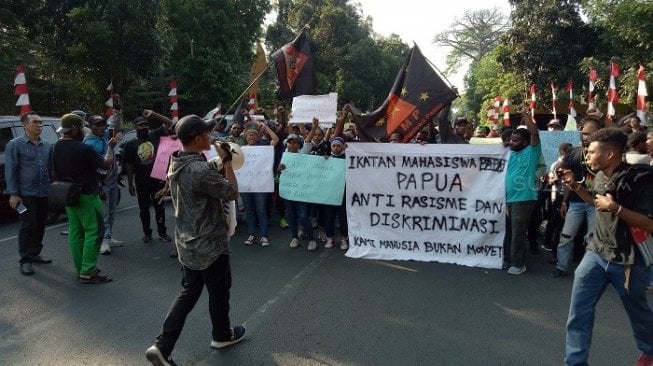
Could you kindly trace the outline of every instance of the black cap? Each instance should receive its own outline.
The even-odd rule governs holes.
[[[182,118],[176,123],[175,128],[177,137],[181,140],[182,144],[187,144],[191,142],[193,138],[205,132],[208,132],[212,130],[214,126],[214,123],[206,122],[197,115],[189,115]]]
[[[90,125],[105,124],[107,124],[107,121],[102,116],[98,115],[90,115],[87,120]]]
[[[134,126],[147,125],[149,125],[148,119],[143,116],[137,116],[133,121]]]

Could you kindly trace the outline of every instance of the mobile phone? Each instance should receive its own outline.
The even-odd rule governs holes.
[[[108,129],[108,135],[109,139],[114,138],[114,129],[115,128],[111,127],[109,128]]]
[[[27,211],[27,209],[25,205],[21,202],[19,202],[16,207],[16,211],[20,214],[22,214]]]

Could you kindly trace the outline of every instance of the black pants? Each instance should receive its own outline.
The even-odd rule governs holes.
[[[40,255],[43,247],[42,243],[48,211],[48,197],[21,196],[22,201],[27,210],[20,215],[20,228],[18,238],[18,242],[20,259],[20,263],[31,263],[33,258]]]
[[[211,319],[213,340],[223,340],[231,337],[229,314],[230,307],[229,302],[232,280],[229,256],[223,254],[217,258],[213,264],[204,270],[193,270],[185,266],[183,268],[182,290],[173,302],[163,324],[161,334],[157,335],[156,344],[164,355],[170,355],[180,335],[188,314],[192,311],[199,298],[205,285],[209,296],[209,312]]]
[[[159,204],[155,198],[155,194],[165,186],[164,182],[154,179],[147,179],[143,182],[136,181],[136,188],[139,211],[143,232],[146,235],[152,235],[152,230],[150,227],[150,206],[154,207],[157,229],[159,234],[165,234],[167,230],[165,223],[165,212],[163,203]]]

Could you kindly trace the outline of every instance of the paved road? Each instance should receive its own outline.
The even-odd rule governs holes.
[[[173,355],[179,365],[347,365],[561,365],[564,348],[564,331],[572,279],[553,280],[548,275],[552,268],[546,263],[544,255],[530,256],[526,275],[512,277],[501,271],[433,263],[357,260],[348,258],[338,249],[307,252],[306,245],[297,249],[288,249],[289,233],[274,224],[271,231],[272,247],[244,247],[245,227],[239,227],[232,241],[233,257],[232,322],[246,324],[248,334],[242,343],[222,351],[210,349],[210,325],[205,294],[191,314]],[[180,287],[179,262],[168,257],[173,245],[161,243],[142,244],[137,208],[130,196],[122,203],[116,222],[115,238],[126,240],[125,246],[100,259],[100,267],[115,278],[112,283],[98,286],[80,284],[75,279],[64,236],[59,233],[66,225],[63,221],[48,227],[43,254],[54,259],[54,264],[36,266],[37,275],[23,277],[18,271],[16,241],[17,223],[0,225],[0,265],[4,272],[0,280],[0,365],[146,365],[144,353],[158,331],[167,309]],[[592,365],[630,365],[638,355],[627,318],[614,291],[609,288],[598,307],[591,361]],[[168,223],[172,233],[173,219],[168,205]]]

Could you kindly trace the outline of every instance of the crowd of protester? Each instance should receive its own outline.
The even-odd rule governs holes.
[[[571,274],[574,260],[579,263],[590,246],[597,241],[598,202],[588,201],[586,192],[595,190],[595,180],[602,174],[589,163],[591,141],[601,141],[613,147],[623,134],[626,148],[618,159],[629,164],[653,165],[653,132],[649,132],[636,115],[630,114],[615,122],[596,111],[590,111],[578,121],[578,129],[581,133],[581,145],[574,148],[570,142],[559,145],[559,158],[548,168],[543,165],[538,129],[532,116],[523,112],[521,126],[510,128],[476,126],[461,115],[450,122],[448,107],[412,139],[411,144],[466,144],[473,138],[500,137],[510,154],[506,175],[507,224],[504,245],[504,268],[508,274],[519,275],[526,272],[527,255],[538,255],[542,249],[551,254],[548,260],[554,266],[551,277],[561,278]],[[52,262],[41,255],[43,233],[47,208],[47,188],[52,178],[71,178],[83,184],[79,207],[66,207],[69,221],[69,248],[78,279],[83,283],[105,283],[113,280],[96,266],[98,254],[108,255],[124,243],[113,237],[115,213],[120,197],[120,182],[114,148],[122,136],[122,116],[119,112],[108,120],[99,115],[86,115],[80,111],[64,115],[59,133],[64,137],[53,147],[40,139],[40,116],[31,112],[21,117],[26,134],[7,144],[6,165],[7,190],[12,208],[26,205],[28,214],[22,214],[19,238],[20,270],[25,276],[34,274],[32,263],[43,264]],[[241,117],[229,124],[222,119],[209,119],[211,143],[229,142],[243,146],[273,146],[274,193],[239,193],[237,207],[239,222],[246,224],[247,238],[242,244],[268,247],[282,238],[270,238],[269,224],[277,225],[290,231],[288,247],[299,248],[304,241],[308,251],[338,247],[344,251],[349,247],[345,197],[340,205],[322,205],[280,198],[278,180],[285,170],[281,160],[283,154],[310,154],[327,158],[344,159],[348,143],[358,141],[356,126],[345,121],[350,109],[346,105],[332,128],[321,129],[316,118],[309,124],[289,124],[287,112],[281,106],[274,111],[275,120],[261,110],[262,120],[253,119],[250,112],[240,111]],[[149,208],[154,207],[158,241],[167,242],[174,241],[167,233],[162,196],[171,191],[168,183],[151,177],[160,137],[179,134],[171,120],[147,109],[132,122],[138,137],[125,145],[122,163],[127,167],[129,194],[137,196],[144,243],[153,241]],[[548,131],[560,131],[563,127],[559,119],[553,119],[547,125]],[[403,136],[394,132],[384,142],[399,143]],[[646,292],[653,292],[653,274],[650,270]],[[516,177],[529,179],[533,184],[515,185]],[[611,211],[617,204],[610,199],[601,203]],[[623,209],[621,205],[614,213],[617,217]],[[179,255],[178,244],[171,256]],[[278,221],[273,221],[273,211],[277,213]],[[244,327],[237,336],[242,338]],[[24,159],[29,155],[38,159]]]

